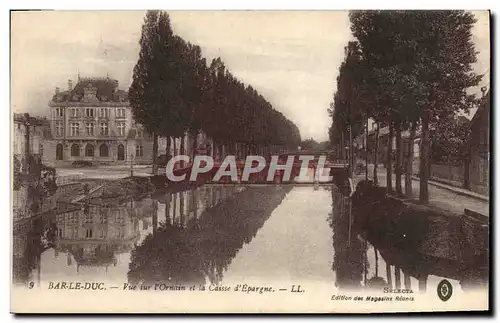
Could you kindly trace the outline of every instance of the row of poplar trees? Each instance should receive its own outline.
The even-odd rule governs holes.
[[[337,88],[329,111],[333,121],[330,130],[330,140],[343,148],[351,130],[354,137],[365,131],[365,125],[369,117],[378,124],[375,135],[375,159],[378,153],[378,136],[380,127],[389,127],[389,142],[386,162],[388,191],[412,197],[411,175],[413,158],[408,158],[405,173],[405,193],[402,189],[402,131],[409,130],[409,141],[413,143],[416,132],[420,128],[420,202],[429,203],[428,182],[430,174],[430,130],[436,124],[460,111],[466,112],[477,104],[478,99],[467,91],[470,87],[477,86],[482,76],[475,73],[472,66],[476,61],[476,53],[472,39],[472,28],[476,21],[473,14],[465,11],[441,11],[350,11],[350,27],[354,38],[345,48],[345,58],[340,68],[337,80]],[[396,138],[395,165],[395,188],[392,181],[392,139]],[[377,160],[375,160],[374,178],[377,183]],[[413,156],[413,144],[409,148],[408,156]]]
[[[273,108],[271,104],[252,87],[246,85],[231,74],[220,58],[213,59],[209,65],[202,55],[200,47],[184,40],[173,32],[168,14],[162,11],[147,11],[144,21],[140,41],[140,52],[138,61],[134,69],[133,80],[129,90],[129,99],[135,119],[144,126],[146,131],[153,134],[153,173],[157,173],[156,160],[158,153],[158,137],[167,137],[167,151],[170,151],[170,138],[184,138],[186,132],[194,136],[202,131],[213,139],[214,147],[225,147],[225,151],[232,154],[237,154],[239,150],[245,150],[243,154],[268,153],[273,148],[279,147],[290,149],[300,144],[300,134],[295,124]],[[184,140],[181,140],[180,153],[184,152]],[[195,139],[193,149],[197,144]]]

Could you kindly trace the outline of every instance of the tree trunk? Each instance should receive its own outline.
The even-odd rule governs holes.
[[[379,126],[377,125],[375,133],[375,147],[374,152],[375,150],[374,163],[374,175],[373,173],[374,183],[376,185],[378,185],[378,176],[377,172],[378,160],[379,140]]]
[[[427,289],[427,276],[422,275],[418,280],[419,282],[419,292],[421,293],[425,293]]]
[[[185,226],[185,222],[184,205],[184,196],[183,192],[179,192],[180,196],[179,200],[180,200],[179,206],[180,212],[180,221],[181,227],[183,227]]]
[[[194,159],[195,158],[198,144],[197,139],[198,141],[198,135],[196,134],[195,133],[192,147],[192,159]]]
[[[386,183],[387,191],[388,193],[392,193],[393,189],[392,188],[392,153],[393,131],[394,133],[392,122],[389,122],[389,135],[387,149],[387,153],[386,170],[387,174]]]
[[[156,132],[154,132],[153,135],[153,148],[152,155],[153,153],[152,167],[152,171],[153,175],[157,175],[158,173],[158,165],[157,161],[158,157],[158,136]]]
[[[412,187],[413,165],[414,147],[414,139],[415,141],[417,123],[415,120],[411,125],[408,150],[408,155],[405,172],[405,195],[407,198],[411,198],[413,196]]]
[[[464,188],[466,189],[470,189],[470,169],[469,171],[470,165],[470,158],[468,155],[464,160]]]
[[[354,154],[353,139],[352,130],[352,126],[350,126],[349,131],[349,155],[350,173],[350,177],[353,178],[354,166],[355,168],[354,161]]]
[[[171,155],[171,137],[169,136],[167,136],[166,139],[167,140],[166,145],[166,155],[169,156]]]
[[[389,288],[391,289],[393,288],[392,281],[391,265],[388,263],[386,263],[386,269],[387,283]]]
[[[177,210],[177,194],[175,193],[170,195],[173,197],[173,208],[172,223],[175,227],[176,216]]]
[[[171,224],[170,215],[170,198],[171,198],[168,194],[167,199],[165,206],[165,218],[166,224],[170,225]]]
[[[180,146],[180,155],[184,155],[185,153],[185,136],[181,136],[180,139],[181,139]],[[184,162],[185,164],[184,160],[181,160],[181,168],[185,167],[184,166]]]
[[[399,267],[395,267],[395,287],[396,289],[400,289],[401,287],[401,274],[400,269]]]
[[[401,177],[402,173],[401,168],[402,162],[401,164],[402,158],[402,140],[401,125],[401,121],[397,120],[395,124],[396,142],[395,166],[396,185],[395,189],[398,196],[402,196],[403,195],[402,188],[402,184]]]
[[[411,283],[410,276],[407,274],[403,272],[404,278],[404,284],[406,289],[411,289]]]
[[[428,189],[428,182],[430,173],[429,164],[430,141],[429,140],[430,135],[429,130],[429,117],[426,113],[422,117],[422,132],[421,136],[420,159],[420,190],[419,199],[420,203],[424,204],[428,204],[429,200]]]
[[[157,230],[158,224],[158,213],[157,206],[155,203],[155,207],[153,211],[152,218],[153,234],[155,234]]]
[[[342,130],[341,136],[341,140],[340,147],[339,152],[340,150],[340,158],[343,162],[344,158],[344,152],[345,148],[344,137],[344,133]]]
[[[368,157],[368,140],[369,136],[368,131],[368,118],[366,118],[365,129],[365,145],[364,149],[365,155],[365,167],[366,165],[365,174],[365,180],[368,180],[368,166],[369,162]]]

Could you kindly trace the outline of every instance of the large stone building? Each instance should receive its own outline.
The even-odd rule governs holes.
[[[102,78],[78,78],[74,88],[71,80],[68,81],[68,88],[65,92],[56,87],[54,96],[49,103],[52,140],[44,141],[44,164],[58,166],[69,165],[78,161],[87,161],[94,164],[125,163],[131,162],[138,163],[152,163],[152,136],[145,132],[143,127],[134,121],[126,91],[118,89],[118,81],[108,77]]]

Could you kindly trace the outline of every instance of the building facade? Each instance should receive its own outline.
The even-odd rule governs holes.
[[[489,195],[489,175],[490,153],[489,139],[490,129],[490,111],[491,107],[490,95],[489,91],[484,98],[472,120],[471,121],[470,156],[469,171],[469,181],[470,189],[481,194]]]
[[[28,114],[20,114],[14,113],[14,125],[12,131],[12,148],[13,156],[21,165],[21,172],[25,166],[25,158],[27,154],[39,159],[43,158],[44,150],[43,144],[46,139],[50,139],[50,121],[45,118],[33,117]]]
[[[30,167],[33,167],[40,163],[44,154],[43,146],[44,140],[50,136],[50,123],[48,119],[29,116],[29,114],[14,114],[14,120],[12,131],[12,153],[14,173],[14,177],[12,193],[12,198],[13,216],[14,220],[22,219],[31,217],[33,214],[30,207],[30,199],[28,185],[25,180],[20,179],[21,174],[28,174],[30,171]],[[45,208],[50,205],[46,204]]]
[[[152,163],[152,136],[144,131],[142,126],[134,121],[131,109],[126,91],[118,89],[118,81],[107,78],[79,78],[74,88],[70,79],[67,91],[61,91],[57,87],[52,99],[49,103],[51,135],[53,139],[44,143],[44,162],[49,165],[61,166],[83,161],[95,164],[122,163]]]

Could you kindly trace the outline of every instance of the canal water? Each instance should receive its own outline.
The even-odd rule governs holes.
[[[370,241],[367,234],[356,227],[351,201],[334,186],[265,186],[206,185],[175,193],[158,192],[146,197],[119,205],[105,206],[88,203],[73,207],[61,208],[56,212],[33,219],[14,222],[13,282],[20,285],[62,281],[103,282],[108,286],[122,287],[124,283],[143,283],[231,285],[241,283],[281,286],[288,287],[292,284],[321,284],[334,290],[355,290],[367,288],[411,289],[415,292],[436,289],[439,282],[445,277],[455,286],[460,286],[458,293],[467,291],[470,286],[486,286],[487,277],[482,268],[469,267],[463,271],[456,261],[435,259],[415,254],[407,254],[389,241],[382,244]]]

